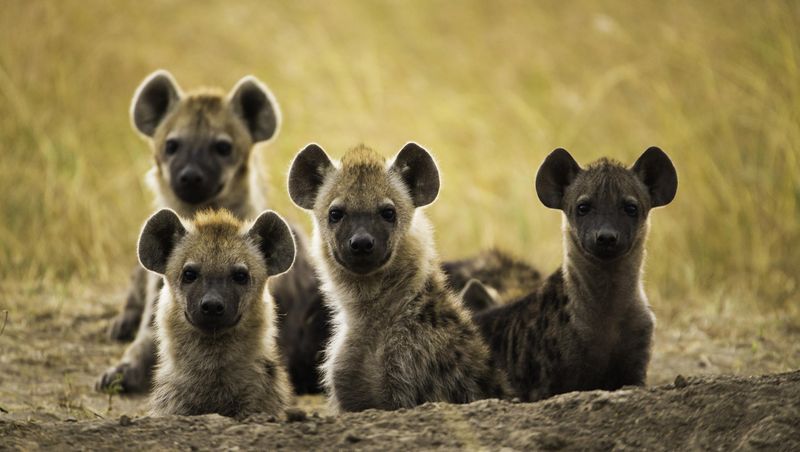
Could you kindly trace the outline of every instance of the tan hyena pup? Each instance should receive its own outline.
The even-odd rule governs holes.
[[[288,225],[274,211],[263,212],[252,225],[244,224],[225,210],[200,212],[191,220],[182,221],[173,211],[164,208],[147,221],[139,240],[139,259],[145,268],[164,278],[164,285],[158,301],[156,328],[158,348],[158,361],[151,400],[153,415],[196,415],[210,413],[239,417],[258,412],[278,415],[291,399],[291,389],[275,343],[274,305],[266,287],[268,278],[286,272],[292,265],[295,255],[294,239]]]
[[[658,148],[653,147],[646,150],[630,169],[609,159],[602,159],[582,169],[566,150],[557,149],[549,155],[539,170],[536,180],[536,190],[544,206],[562,210],[565,257],[562,267],[548,278],[539,289],[511,304],[484,312],[474,317],[491,348],[496,366],[506,370],[516,395],[529,402],[563,392],[597,389],[614,390],[626,385],[641,385],[645,383],[655,319],[645,295],[642,280],[643,265],[650,210],[670,203],[677,191],[677,174],[669,158]]]
[[[171,208],[183,217],[189,218],[202,209],[227,209],[239,220],[252,219],[266,208],[263,193],[264,183],[254,144],[266,142],[274,138],[279,128],[280,116],[278,106],[269,90],[253,76],[245,77],[228,93],[206,88],[185,94],[167,71],[157,71],[144,81],[134,95],[131,111],[133,126],[151,143],[155,165],[148,174],[148,182],[155,194],[157,207]],[[288,363],[292,380],[302,393],[317,389],[316,355],[328,334],[318,281],[306,253],[302,238],[298,235],[298,252],[294,267],[288,273],[270,281],[270,289],[278,307],[280,327],[278,343]],[[107,370],[98,381],[98,389],[105,389],[118,378],[124,392],[144,391],[149,387],[149,377],[155,358],[155,346],[151,329],[160,278],[148,277],[143,269],[136,272],[126,306],[111,328],[111,336],[120,339],[131,336],[135,326],[139,327],[134,343],[130,345],[119,362]]]
[[[433,243],[431,227],[421,209],[435,200],[439,190],[439,174],[436,164],[428,152],[416,144],[409,142],[390,163],[370,149],[360,146],[346,153],[340,164],[333,163],[318,145],[309,145],[298,154],[291,167],[289,178],[289,194],[298,206],[312,211],[315,226],[312,249],[322,278],[326,299],[335,311],[334,334],[327,351],[323,368],[325,384],[333,411],[357,411],[371,408],[396,409],[433,401],[464,403],[483,398],[503,396],[505,387],[504,375],[490,367],[489,352],[479,333],[455,294],[446,286]]]

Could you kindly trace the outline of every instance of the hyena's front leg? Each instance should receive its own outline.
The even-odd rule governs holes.
[[[145,308],[147,293],[147,271],[138,264],[131,275],[131,283],[124,306],[120,313],[114,318],[109,326],[108,335],[111,339],[119,341],[129,341],[134,338],[134,335],[141,323],[142,314]]]
[[[646,386],[647,372],[651,354],[651,346],[654,323],[652,317],[642,320],[642,324],[626,333],[626,347],[616,353],[612,358],[606,377],[606,387],[601,389],[615,390],[625,386]]]
[[[121,392],[128,393],[146,392],[149,388],[153,369],[156,358],[156,350],[154,328],[156,304],[163,282],[161,278],[154,275],[147,274],[148,284],[153,288],[148,290],[148,298],[135,340],[126,350],[118,363],[106,370],[96,383],[96,390],[104,391],[118,387]]]

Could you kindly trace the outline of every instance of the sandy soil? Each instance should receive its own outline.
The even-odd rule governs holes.
[[[672,450],[717,449],[799,450],[800,439],[800,372],[758,377],[702,377],[677,380],[675,384],[648,389],[625,389],[611,393],[600,391],[564,394],[536,404],[516,404],[504,401],[486,400],[467,405],[426,404],[412,410],[385,412],[373,410],[340,416],[295,416],[292,422],[257,415],[241,422],[215,415],[193,417],[143,418],[131,419],[126,416],[110,420],[27,422],[0,420],[0,432],[6,447],[17,448],[115,449],[225,449],[240,448],[309,450],[346,448],[351,449],[410,450],[437,448],[474,450],[508,448],[515,450],[551,450],[668,449]]]
[[[303,397],[297,403],[307,415],[306,421],[293,422],[255,417],[241,423],[216,416],[190,418],[148,419],[146,398],[111,396],[93,392],[94,379],[122,352],[124,345],[106,340],[105,330],[123,295],[121,288],[23,288],[6,285],[0,288],[0,432],[0,447],[94,447],[166,448],[255,446],[301,448],[404,448],[408,447],[483,448],[499,447],[552,449],[569,448],[732,448],[799,449],[800,440],[800,372],[751,378],[715,376],[719,374],[754,375],[800,369],[800,329],[789,317],[778,314],[741,317],[704,313],[660,314],[649,378],[650,388],[625,390],[613,393],[595,392],[565,394],[536,404],[485,401],[465,406],[430,404],[415,409],[389,413],[373,411],[334,418],[327,416],[322,397]],[[680,373],[679,387],[672,384]],[[2,310],[9,311],[6,322]]]

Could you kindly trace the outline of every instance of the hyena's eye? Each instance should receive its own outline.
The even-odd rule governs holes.
[[[234,282],[238,284],[242,284],[243,285],[248,283],[249,279],[249,274],[245,271],[240,271],[235,271],[231,276]]]
[[[231,156],[232,150],[232,145],[229,141],[219,140],[214,145],[214,149],[217,154],[223,157]]]
[[[383,208],[380,213],[382,218],[386,221],[392,223],[396,222],[396,212],[394,208]]]
[[[192,269],[185,269],[182,274],[182,282],[186,284],[189,284],[197,280],[198,276],[198,272]]]
[[[344,212],[340,209],[331,209],[329,212],[329,222],[332,223],[336,223],[340,221],[344,216]]]
[[[630,216],[633,217],[637,216],[638,211],[638,207],[636,205],[632,204],[625,204],[624,209],[625,213]]]
[[[576,209],[577,215],[582,216],[586,215],[587,214],[591,211],[591,205],[587,203],[583,203],[578,205]]]
[[[176,139],[167,139],[164,146],[164,151],[167,156],[171,156],[175,154],[178,150],[180,146],[180,142]]]

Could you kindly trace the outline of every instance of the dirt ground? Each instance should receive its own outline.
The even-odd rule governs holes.
[[[237,448],[306,450],[313,449],[378,449],[383,450],[452,449],[559,450],[563,449],[600,450],[620,449],[717,450],[798,450],[800,446],[800,372],[761,377],[699,377],[656,388],[624,390],[611,393],[600,391],[564,394],[536,404],[518,404],[495,400],[482,401],[467,405],[425,404],[415,409],[386,412],[373,410],[336,417],[313,415],[289,422],[257,415],[240,422],[218,416],[118,419],[69,422],[28,423],[0,420],[0,433],[5,439],[5,446],[15,448],[113,449],[233,449]]]
[[[659,315],[654,352],[647,389],[566,394],[537,404],[485,401],[465,406],[430,404],[414,409],[391,413],[372,411],[335,418],[327,416],[322,397],[301,397],[297,404],[309,415],[305,421],[292,423],[257,417],[240,423],[215,416],[153,420],[146,417],[147,398],[110,396],[93,392],[94,379],[120,355],[125,345],[107,340],[105,330],[123,296],[122,288],[74,287],[23,288],[5,285],[0,290],[0,437],[0,448],[73,447],[145,448],[149,445],[167,448],[255,446],[273,448],[376,448],[435,447],[476,449],[501,447],[554,449],[567,448],[731,448],[798,449],[800,442],[800,372],[751,378],[716,376],[772,374],[800,368],[800,327],[789,317],[776,313],[743,317],[704,312]],[[686,387],[674,388],[677,375],[686,376]]]

